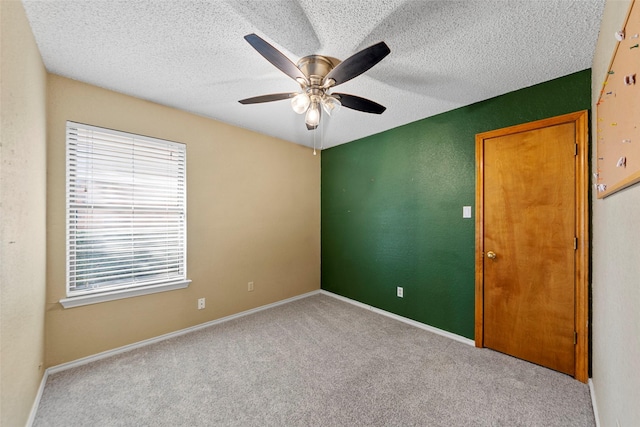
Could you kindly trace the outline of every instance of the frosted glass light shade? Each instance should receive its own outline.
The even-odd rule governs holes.
[[[291,103],[293,110],[298,114],[303,114],[308,109],[311,102],[309,96],[305,93],[301,93],[296,95],[292,98]]]
[[[318,104],[314,102],[309,108],[307,111],[305,120],[306,124],[312,127],[316,127],[319,123],[320,119],[320,112]]]
[[[323,108],[330,117],[332,113],[335,112],[339,111],[341,104],[339,100],[331,96],[324,96],[322,100],[322,104]]]

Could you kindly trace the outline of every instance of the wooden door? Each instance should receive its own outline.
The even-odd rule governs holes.
[[[586,148],[586,113],[584,112],[477,135],[478,164],[477,239],[476,279],[479,290],[476,294],[476,344],[490,348],[586,380],[586,346],[586,297],[585,255],[586,235]],[[578,352],[577,345],[579,337],[583,341]]]

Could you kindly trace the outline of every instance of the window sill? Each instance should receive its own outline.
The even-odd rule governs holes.
[[[172,282],[136,288],[132,288],[110,291],[96,294],[92,294],[63,298],[59,302],[65,309],[70,308],[116,300],[174,290],[187,288],[192,280],[183,280],[185,281]]]

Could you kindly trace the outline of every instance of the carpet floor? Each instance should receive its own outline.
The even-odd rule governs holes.
[[[48,379],[35,417],[34,426],[420,426],[596,426],[588,386],[566,375],[487,349],[479,349],[360,308],[331,297],[319,294],[51,375]]]

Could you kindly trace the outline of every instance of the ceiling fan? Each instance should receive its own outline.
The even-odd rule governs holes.
[[[358,52],[343,61],[328,56],[312,55],[303,57],[295,64],[282,53],[256,34],[249,34],[244,37],[250,45],[256,49],[263,57],[287,75],[299,83],[302,92],[268,94],[240,100],[240,104],[251,104],[290,99],[294,111],[299,114],[306,113],[305,122],[308,130],[316,129],[320,123],[321,107],[329,115],[342,106],[355,110],[369,113],[380,114],[387,108],[375,102],[358,96],[342,93],[330,93],[330,89],[356,77],[374,66],[390,53],[390,49],[384,42],[380,42]]]

